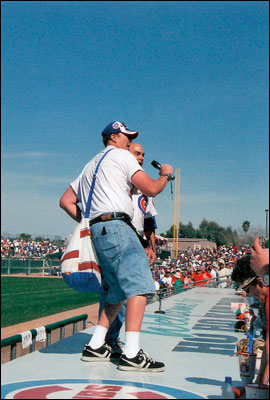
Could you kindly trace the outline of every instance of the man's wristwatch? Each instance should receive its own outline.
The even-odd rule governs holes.
[[[171,175],[167,173],[160,175],[166,177],[166,178],[169,182],[171,179]]]

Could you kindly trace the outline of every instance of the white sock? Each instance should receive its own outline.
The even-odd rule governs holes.
[[[90,346],[94,349],[96,349],[100,347],[104,344],[105,340],[105,337],[107,333],[108,329],[100,325],[97,325],[95,329],[94,333],[89,343],[89,347]]]
[[[125,346],[123,352],[128,358],[132,358],[136,356],[136,355],[140,349],[140,332],[126,332],[125,337],[126,341],[125,342]]]

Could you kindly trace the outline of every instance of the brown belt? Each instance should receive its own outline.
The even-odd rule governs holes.
[[[96,218],[95,218],[89,222],[90,226],[99,222],[102,222],[114,220],[122,220],[125,222],[130,222],[131,220],[128,214],[120,212],[113,212],[109,213],[103,214],[102,215]]]
[[[128,214],[123,213],[119,212],[110,212],[112,213],[107,213],[95,218],[89,222],[90,227],[94,224],[101,222],[104,222],[114,220],[121,220],[129,225],[134,231],[137,235],[140,242],[144,248],[148,247],[149,244],[147,240],[146,240],[137,232],[135,227],[132,225],[131,220]]]

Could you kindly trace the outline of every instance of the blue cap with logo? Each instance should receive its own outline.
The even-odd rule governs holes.
[[[103,136],[109,135],[113,133],[122,133],[128,136],[132,139],[135,139],[138,135],[138,131],[134,131],[129,129],[125,123],[118,121],[114,121],[110,123],[104,128],[104,129],[102,133]]]

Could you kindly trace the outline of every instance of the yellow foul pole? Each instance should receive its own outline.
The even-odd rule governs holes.
[[[179,204],[180,186],[180,168],[178,168],[177,171],[177,204],[177,223],[176,242],[176,253],[175,257],[177,257],[178,253],[178,248],[179,230]]]
[[[174,215],[173,236],[173,250],[172,255],[175,259],[176,258],[178,254],[178,248],[179,228],[179,200],[180,180],[180,168],[175,169],[175,188],[174,209]]]
[[[175,187],[174,194],[175,192],[174,201],[174,214],[173,231],[173,249],[172,256],[175,257],[176,249],[176,234],[177,226],[176,217],[177,211],[176,213],[177,205],[176,187],[177,181],[177,175],[175,175]],[[176,172],[177,174],[177,171]]]

